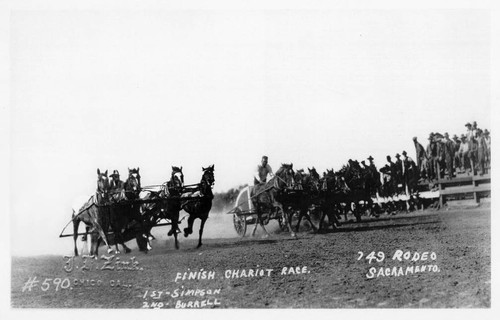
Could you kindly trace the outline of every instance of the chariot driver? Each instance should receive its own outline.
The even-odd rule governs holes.
[[[267,182],[267,176],[273,177],[274,175],[272,169],[269,165],[268,162],[268,158],[267,156],[263,156],[261,162],[261,164],[257,166],[257,169],[254,175],[254,185],[256,185],[263,184]]]
[[[119,170],[114,170],[112,175],[111,173],[110,177],[113,179],[110,182],[110,191],[112,202],[117,202],[121,199],[123,198],[124,186],[124,182],[120,179],[120,175],[118,171]]]

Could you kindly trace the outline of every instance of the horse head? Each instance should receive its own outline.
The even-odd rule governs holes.
[[[182,188],[184,185],[184,176],[182,170],[182,166],[180,167],[172,166],[171,180],[169,182],[170,187],[173,188]]]
[[[303,185],[305,182],[305,174],[303,169],[300,169],[296,171],[294,175],[294,184],[297,189],[303,189]]]
[[[139,194],[141,190],[140,176],[139,172],[139,168],[135,169],[129,169],[128,168],[129,174],[124,186],[126,195],[129,200],[138,198]]]
[[[305,178],[305,185],[306,183],[308,190],[314,192],[318,192],[320,189],[320,183],[321,185],[320,177],[315,168],[310,169],[308,168],[309,173]]]
[[[204,182],[211,186],[215,183],[214,172],[214,165],[212,165],[204,169],[202,166],[203,175],[202,176],[201,182]]]
[[[109,201],[109,195],[110,185],[108,175],[108,171],[102,172],[98,168],[97,171],[97,188],[96,192],[97,198],[98,203],[103,203]]]
[[[317,171],[313,166],[310,170],[308,167],[309,174],[315,179],[318,179],[319,181],[320,177]]]
[[[280,168],[278,170],[275,175],[278,179],[277,184],[278,188],[293,188],[295,184],[294,178],[295,174],[294,170],[293,169],[293,164],[282,164]]]
[[[141,177],[139,172],[140,170],[140,168],[138,166],[135,170],[135,168],[130,169],[129,167],[128,171],[129,169],[129,178],[132,177],[134,177],[137,181],[139,185],[139,189],[140,187],[141,181]]]

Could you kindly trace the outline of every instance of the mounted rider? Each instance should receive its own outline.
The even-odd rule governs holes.
[[[257,166],[256,172],[254,174],[254,185],[258,185],[265,184],[267,181],[267,176],[273,177],[274,175],[272,169],[268,163],[268,157],[264,155],[261,160],[261,164]]]

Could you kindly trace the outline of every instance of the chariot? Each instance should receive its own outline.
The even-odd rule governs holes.
[[[258,195],[251,196],[252,192],[253,186],[246,186],[240,191],[236,200],[234,208],[230,210],[227,214],[232,214],[233,218],[233,223],[236,233],[241,237],[245,236],[248,225],[253,225],[257,223],[257,214],[252,199]],[[281,229],[286,231],[286,225],[284,221],[284,213],[279,208],[275,208],[262,213],[263,224],[267,225],[270,220],[277,220]],[[268,188],[260,192],[262,193],[268,191]]]

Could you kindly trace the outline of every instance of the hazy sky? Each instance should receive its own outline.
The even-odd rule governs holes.
[[[269,155],[271,166],[276,170],[282,162],[293,163],[295,169],[314,165],[321,172],[327,168],[339,169],[349,158],[361,160],[372,154],[378,167],[385,163],[385,156],[406,150],[414,158],[413,135],[426,146],[429,132],[465,133],[465,122],[476,120],[481,128],[490,128],[491,22],[488,10],[282,10],[74,11],[15,11],[10,16],[11,171],[16,175],[11,181],[11,235],[28,232],[40,240],[36,253],[50,253],[62,228],[70,220],[73,198],[95,192],[96,170],[119,169],[125,179],[127,167],[140,167],[143,185],[164,183],[169,177],[172,165],[183,166],[187,184],[200,180],[202,166],[215,165],[216,191],[223,191],[250,181],[252,172],[263,154]],[[12,241],[12,254],[27,254],[30,250],[25,243]]]

